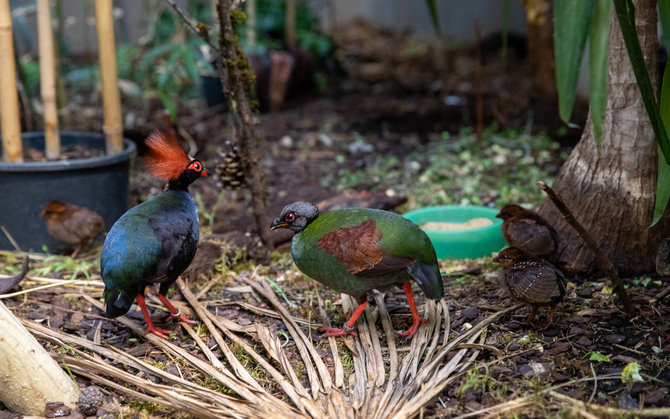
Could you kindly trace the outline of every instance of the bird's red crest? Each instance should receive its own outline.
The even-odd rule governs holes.
[[[149,151],[146,157],[147,168],[152,175],[160,179],[167,180],[173,180],[178,179],[190,163],[190,159],[187,154],[183,151],[175,137],[164,132],[156,131],[149,135],[146,141]]]

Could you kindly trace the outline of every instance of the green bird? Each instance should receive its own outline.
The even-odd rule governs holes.
[[[367,305],[367,293],[373,289],[383,290],[394,285],[401,285],[406,294],[414,323],[409,329],[398,334],[411,338],[426,319],[419,316],[414,300],[411,281],[415,281],[429,298],[439,300],[445,294],[435,251],[430,239],[417,225],[402,216],[382,210],[358,208],[339,209],[320,214],[316,205],[308,202],[295,202],[285,207],[271,225],[271,230],[287,228],[295,232],[291,248],[293,259],[300,270],[306,275],[339,292],[345,293],[355,298],[359,304],[352,315],[342,328],[321,328],[326,332],[323,337],[353,334],[353,326]]]

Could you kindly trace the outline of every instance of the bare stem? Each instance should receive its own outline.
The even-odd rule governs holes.
[[[546,193],[565,219],[578,233],[595,254],[605,274],[609,277],[615,292],[620,298],[623,304],[625,313],[630,316],[634,314],[634,308],[629,296],[622,283],[613,264],[585,228],[576,219],[558,194],[543,181],[537,181],[536,183],[539,188]]]
[[[272,246],[272,241],[269,232],[269,222],[266,218],[265,209],[265,190],[259,155],[258,140],[254,131],[253,118],[248,91],[248,85],[254,76],[246,58],[238,42],[231,19],[231,11],[237,7],[236,2],[229,0],[219,0],[216,6],[219,29],[219,46],[215,45],[210,38],[208,28],[203,23],[194,23],[192,19],[171,0],[165,0],[177,13],[187,25],[205,41],[213,50],[216,56],[215,63],[218,76],[221,82],[222,89],[233,123],[234,132],[247,184],[249,188],[252,200],[252,209],[259,236],[266,246]]]
[[[195,33],[199,35],[201,39],[205,42],[215,51],[216,55],[220,55],[220,50],[216,44],[212,42],[207,31],[206,31],[204,26],[198,23],[194,23],[194,20],[189,17],[175,2],[174,0],[165,0],[175,11],[180,17]]]
[[[238,41],[231,19],[231,13],[233,6],[231,0],[219,0],[217,5],[219,25],[219,48],[223,55],[223,60],[217,60],[217,70],[222,86],[222,90],[232,117],[234,129],[241,161],[246,181],[250,191],[252,202],[252,210],[260,238],[266,246],[271,247],[272,241],[269,235],[269,221],[266,217],[265,204],[265,190],[262,170],[260,163],[258,139],[255,135],[253,117],[249,97],[249,89],[253,82],[255,77]]]

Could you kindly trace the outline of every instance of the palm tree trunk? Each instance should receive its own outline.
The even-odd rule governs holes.
[[[578,219],[593,236],[621,274],[653,271],[656,249],[661,237],[670,234],[668,214],[652,229],[648,228],[653,216],[657,171],[657,143],[637,86],[635,77],[616,16],[612,10],[611,19],[607,100],[601,146],[597,148],[590,117],[581,139],[561,169],[553,187],[559,193]],[[586,272],[597,270],[595,256],[578,235],[562,218],[551,202],[546,200],[539,210],[542,215],[552,221],[560,236],[559,257],[569,271]],[[656,0],[634,0],[637,32],[652,82],[656,82],[656,57],[658,45]]]

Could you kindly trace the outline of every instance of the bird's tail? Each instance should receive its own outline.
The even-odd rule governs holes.
[[[104,293],[104,298],[106,306],[106,310],[105,315],[109,318],[114,318],[126,314],[129,310],[135,298],[129,298],[122,293],[117,289],[113,289],[105,288]]]
[[[408,271],[411,277],[416,281],[427,297],[437,301],[442,298],[444,294],[444,289],[441,275],[439,270],[436,266],[432,266],[418,261],[408,267]]]

